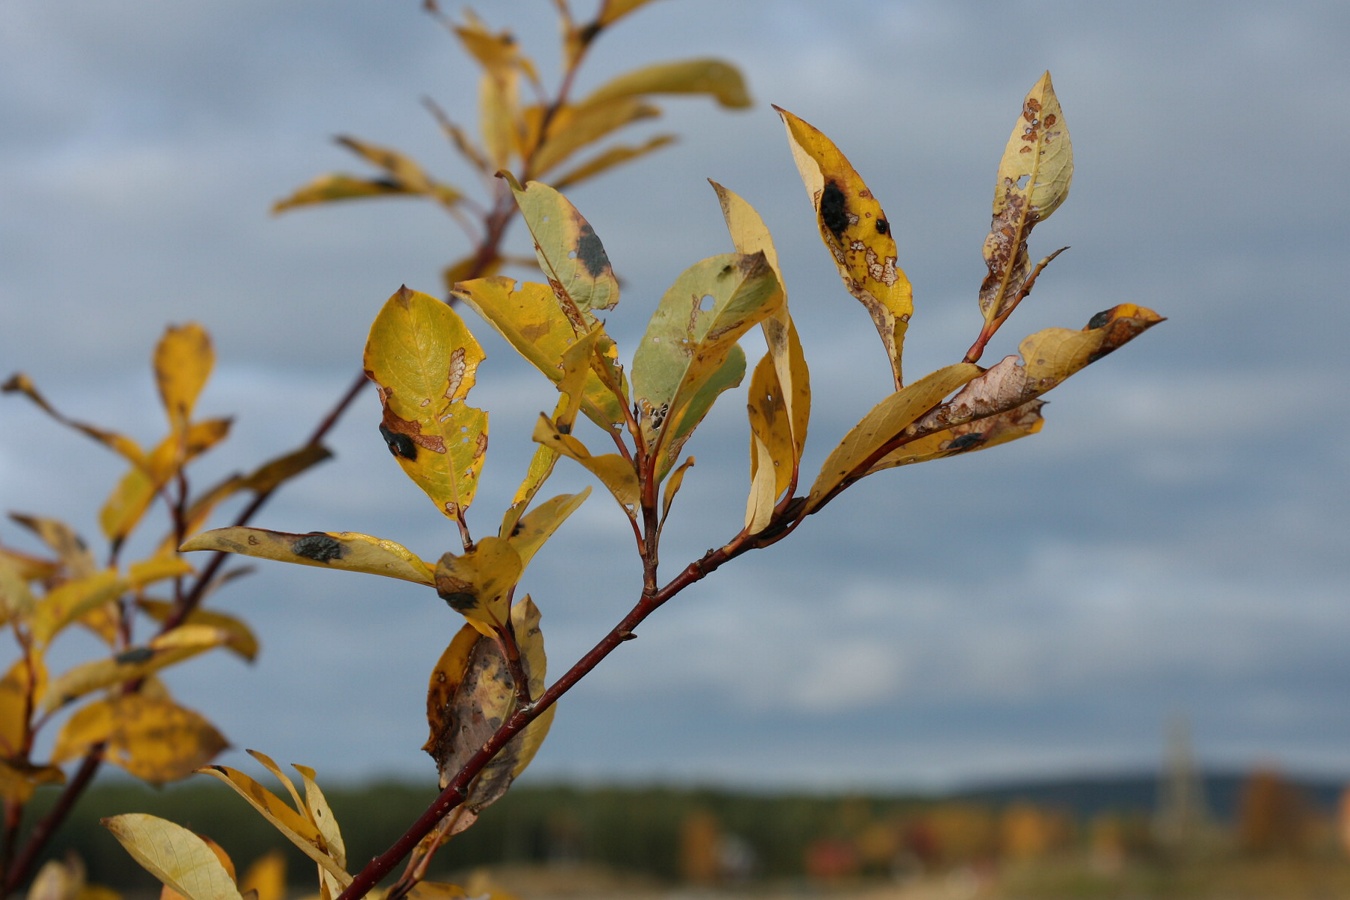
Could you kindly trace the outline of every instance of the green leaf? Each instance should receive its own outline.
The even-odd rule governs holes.
[[[445,515],[463,525],[463,514],[473,500],[488,442],[488,415],[464,401],[475,382],[476,370],[485,355],[458,315],[446,304],[430,296],[403,287],[390,298],[373,323],[365,352],[366,375],[376,383],[384,413],[380,431],[401,467]]]
[[[658,477],[665,477],[684,443],[721,392],[740,383],[746,361],[737,341],[746,331],[780,309],[784,294],[775,273],[762,252],[753,254],[726,254],[706,259],[687,269],[664,295],[634,356],[633,389],[641,430],[650,454],[659,455]]]
[[[426,585],[434,584],[432,567],[406,548],[396,542],[352,532],[324,532],[292,533],[240,526],[208,530],[189,539],[179,548],[184,551],[217,551],[298,564],[384,576]]]

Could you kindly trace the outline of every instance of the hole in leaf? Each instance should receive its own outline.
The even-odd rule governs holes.
[[[1016,185],[1018,190],[1025,190],[1029,184],[1030,178],[1030,173],[1021,175],[1019,178]]]

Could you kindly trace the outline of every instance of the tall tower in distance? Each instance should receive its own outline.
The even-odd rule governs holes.
[[[1203,842],[1209,823],[1201,776],[1196,765],[1191,745],[1189,724],[1185,716],[1175,715],[1168,721],[1165,760],[1159,783],[1159,793],[1154,826],[1155,839],[1163,850],[1179,855],[1186,855],[1195,851]]]

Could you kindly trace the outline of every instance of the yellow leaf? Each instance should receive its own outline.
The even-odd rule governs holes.
[[[308,817],[299,813],[248,775],[226,766],[214,765],[198,770],[218,779],[233,789],[294,845],[345,886],[351,883],[351,877],[328,853],[323,835]]]
[[[273,203],[271,211],[275,214],[299,207],[333,202],[383,197],[415,195],[419,193],[389,179],[368,179],[341,173],[328,173],[320,176],[300,187],[290,195]]]
[[[47,673],[43,655],[35,650],[31,650],[26,654],[19,656],[0,680],[0,759],[22,759],[29,735],[30,718],[47,687]]]
[[[141,464],[145,457],[135,441],[120,434],[68,418],[53,407],[38,391],[30,378],[22,373],[17,373],[12,376],[0,387],[0,391],[22,393],[52,418],[64,425],[80,432],[106,446],[134,464]]]
[[[792,425],[771,354],[765,354],[752,375],[747,404],[751,434],[751,491],[747,502],[746,527],[749,533],[757,533],[767,526],[778,497],[793,484],[799,460],[798,451],[793,440]]]
[[[690,456],[672,471],[665,484],[663,490],[661,522],[662,526],[668,516],[675,497],[679,490],[687,470],[695,464],[695,457]]]
[[[806,509],[811,512],[819,508],[840,489],[865,474],[872,464],[881,457],[889,444],[902,435],[905,429],[941,403],[944,398],[980,374],[982,370],[974,364],[958,363],[938,370],[889,396],[878,404],[849,432],[827,458],[810,492]]]
[[[31,626],[34,639],[41,646],[45,646],[62,630],[96,608],[115,599],[127,589],[127,585],[118,575],[116,569],[107,569],[91,575],[67,581],[52,589],[34,608]]]
[[[811,397],[808,369],[797,331],[789,313],[785,291],[783,306],[761,324],[782,393],[782,401],[788,413],[794,452],[790,483],[795,486],[797,472],[808,431]],[[727,226],[737,251],[744,254],[762,252],[781,283],[785,284],[770,233],[755,209],[740,196],[715,182],[710,182],[717,193]]]
[[[597,15],[596,25],[603,27],[609,26],[622,17],[627,15],[652,1],[650,0],[603,0]]]
[[[485,537],[461,556],[446,552],[435,569],[435,586],[440,597],[487,635],[496,628],[504,627],[509,613],[511,595],[523,571],[523,562],[510,540],[497,537]]]
[[[206,531],[189,539],[180,547],[185,552],[211,550],[305,565],[384,576],[426,585],[433,585],[432,567],[399,543],[362,534],[347,532],[289,533],[242,526],[232,526]]]
[[[519,556],[522,570],[527,566],[535,553],[573,512],[581,505],[590,493],[590,487],[586,487],[580,493],[559,495],[539,505],[520,519],[508,533],[500,536],[507,539]]]
[[[317,444],[308,444],[300,448],[268,461],[243,478],[241,488],[260,493],[266,493],[306,471],[313,466],[330,458],[333,454],[327,448]]]
[[[224,630],[201,625],[182,625],[151,640],[149,644],[131,648],[106,659],[95,660],[77,665],[52,681],[42,704],[42,712],[50,712],[71,701],[101,688],[139,679],[227,642],[231,636]]]
[[[259,647],[257,638],[248,625],[238,618],[216,611],[197,607],[183,620],[183,624],[206,626],[226,633],[230,636],[224,648],[251,662],[256,658]],[[137,606],[158,622],[166,622],[176,609],[178,605],[168,602],[142,598],[137,600]]]
[[[64,860],[52,859],[43,864],[34,877],[24,900],[95,900],[89,895],[98,891],[86,885],[84,865],[77,856],[71,854]],[[117,895],[113,895],[107,900],[121,900]]]
[[[581,410],[602,429],[611,430],[625,421],[626,385],[614,359],[618,355],[614,343],[602,330],[603,326],[588,312],[578,307],[564,308],[549,286],[531,282],[518,284],[512,279],[500,275],[458,283],[454,295],[469,305],[508,341],[522,356],[556,384],[561,381],[565,373],[563,362],[568,349],[599,329],[591,374],[586,375]]]
[[[625,163],[633,161],[673,143],[677,139],[671,134],[659,134],[638,145],[616,145],[610,147],[571,169],[550,179],[554,187],[560,190],[581,182]]]
[[[408,894],[409,900],[467,900],[468,895],[465,889],[454,884],[425,881],[421,881],[414,885]],[[492,900],[499,900],[499,895],[493,895]]]
[[[658,108],[633,97],[618,96],[587,101],[579,105],[562,107],[548,122],[548,131],[530,158],[530,173],[542,177],[581,149],[598,141],[621,128],[637,122],[658,117],[661,113]]]
[[[176,554],[158,554],[129,565],[126,579],[128,587],[133,590],[138,590],[159,581],[191,574],[194,570],[191,564]]]
[[[438,183],[425,172],[420,165],[409,157],[395,150],[370,143],[348,136],[338,136],[337,142],[376,166],[385,170],[391,182],[410,193],[427,194],[448,206],[453,206],[460,198],[459,192],[449,186]]]
[[[25,569],[20,560],[7,553],[0,553],[0,627],[17,618],[28,618],[38,601],[28,586]]]
[[[243,900],[226,868],[206,841],[179,825],[147,814],[131,813],[103,819],[102,823],[139,864],[163,883],[190,900]]]
[[[106,759],[147,783],[158,785],[184,778],[208,762],[227,746],[226,740],[212,724],[199,714],[166,698],[132,694],[93,702],[82,707],[66,722],[58,736],[52,754],[52,761],[58,763],[83,756],[94,744],[107,743]]]
[[[747,108],[752,103],[740,72],[735,67],[720,60],[704,58],[654,64],[628,72],[608,82],[587,97],[585,103],[589,104],[621,97],[642,96],[652,94],[707,94],[726,108]]]
[[[902,370],[903,341],[913,308],[911,284],[898,264],[898,255],[890,224],[879,204],[849,161],[823,133],[785,110],[776,108],[785,123],[793,156],[815,210],[820,236],[834,259],[847,290],[869,311],[888,355],[897,391],[903,385]]]
[[[66,776],[60,769],[52,765],[42,766],[11,764],[0,759],[0,800],[24,806],[30,801],[37,787],[43,784],[63,784]]]
[[[1024,99],[1022,113],[1011,134],[998,170],[990,231],[984,245],[984,257],[989,271],[980,288],[979,303],[987,323],[1006,318],[1020,290],[1032,273],[1027,251],[1027,240],[1035,224],[1049,217],[1067,197],[1073,173],[1072,147],[1059,102],[1047,71]]]
[[[304,797],[304,807],[311,821],[323,837],[328,854],[338,866],[345,870],[347,862],[345,844],[337,821],[322,791],[317,783],[315,770],[307,766],[297,764],[293,766],[301,775],[305,790]]]
[[[56,553],[70,578],[81,578],[95,573],[99,567],[85,542],[75,530],[59,520],[11,512],[10,518],[35,534]],[[34,572],[28,577],[39,578],[42,573]]]
[[[640,488],[636,473],[631,462],[618,453],[593,456],[581,441],[571,435],[561,433],[547,416],[541,414],[533,434],[533,440],[577,462],[598,478],[631,517],[639,501]]]
[[[209,377],[214,364],[214,354],[209,335],[203,327],[195,322],[180,326],[171,326],[167,328],[154,353],[154,372],[161,399],[171,425],[176,432],[185,429],[191,417],[198,397]]]
[[[403,287],[388,300],[371,327],[364,358],[367,376],[376,383],[384,413],[380,431],[401,467],[446,516],[462,524],[464,512],[473,500],[487,447],[488,415],[464,402],[484,353],[457,314],[446,304],[430,296]]]
[[[505,70],[495,74],[491,73],[482,76],[479,89],[480,129],[488,156],[493,166],[500,170],[508,169],[513,156],[520,153],[520,136],[517,128],[520,120],[518,76],[514,70]]]
[[[286,900],[287,893],[285,856],[278,850],[271,850],[254,860],[245,871],[239,881],[240,890],[246,894],[253,894],[256,900]]]

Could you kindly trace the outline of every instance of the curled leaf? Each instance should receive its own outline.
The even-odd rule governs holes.
[[[460,555],[446,553],[437,564],[435,571],[435,585],[439,596],[484,634],[493,634],[493,629],[504,627],[508,616],[512,593],[523,572],[523,563],[520,555],[508,538],[486,537]]]

